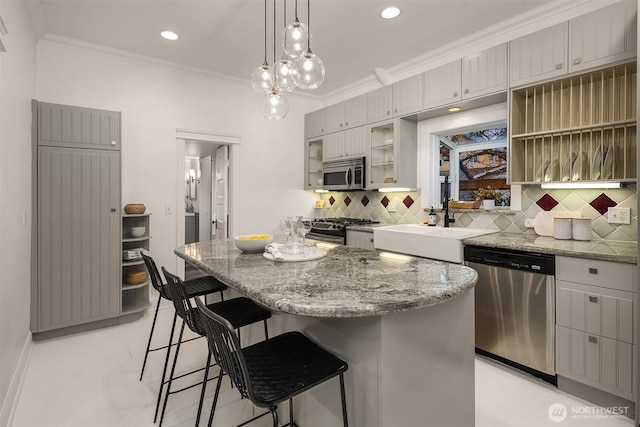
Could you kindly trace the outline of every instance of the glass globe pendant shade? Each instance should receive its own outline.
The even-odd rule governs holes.
[[[275,86],[281,91],[286,92],[290,92],[294,90],[296,86],[293,79],[293,76],[297,71],[293,64],[285,54],[279,62],[270,67],[271,79],[275,82]]]
[[[266,93],[262,98],[261,104],[264,117],[270,120],[279,120],[284,118],[288,112],[288,99],[278,91],[277,88],[273,87],[270,92]]]
[[[305,53],[294,60],[293,64],[297,71],[293,76],[294,83],[302,89],[315,89],[321,85],[325,77],[325,68],[321,59],[316,55],[312,53],[309,48]]]
[[[269,67],[266,62],[254,70],[251,80],[253,89],[259,93],[266,93],[270,92],[273,85],[273,81],[272,81]]]
[[[295,58],[303,55],[309,43],[311,36],[308,26],[305,24],[300,22],[296,19],[293,23],[288,25],[283,31],[282,38],[282,45],[285,52],[290,58]]]

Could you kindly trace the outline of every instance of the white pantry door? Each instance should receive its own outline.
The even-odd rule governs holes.
[[[198,199],[199,205],[199,232],[198,241],[209,241],[212,237],[212,217],[211,213],[212,209],[212,156],[208,156],[200,158],[200,179]]]
[[[225,145],[220,147],[216,151],[215,196],[215,222],[216,226],[215,239],[224,239],[228,237],[228,217],[229,213],[228,204],[228,195],[229,157],[229,147]]]

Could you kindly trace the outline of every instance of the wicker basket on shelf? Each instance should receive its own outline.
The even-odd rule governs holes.
[[[478,209],[480,206],[481,201],[480,200],[470,201],[458,201],[453,200],[449,201],[449,208],[466,209]]]
[[[143,214],[146,210],[146,206],[143,204],[128,204],[124,206],[124,210],[126,214]]]
[[[145,282],[146,278],[146,272],[142,270],[139,270],[135,271],[131,271],[126,274],[125,281],[128,285],[136,285]]]

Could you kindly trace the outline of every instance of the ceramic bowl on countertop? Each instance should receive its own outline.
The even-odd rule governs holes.
[[[144,236],[144,235],[146,231],[146,227],[142,226],[138,226],[140,227],[131,227],[130,232],[132,237],[136,238]]]
[[[234,242],[237,248],[245,252],[252,253],[256,253],[263,252],[266,245],[273,241],[273,236],[268,234],[248,234],[234,237]]]

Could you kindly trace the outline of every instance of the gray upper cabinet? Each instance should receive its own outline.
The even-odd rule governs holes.
[[[35,334],[117,317],[121,314],[121,225],[120,132],[119,113],[33,102],[33,115],[34,195],[33,199],[34,225],[32,244],[31,330]]]
[[[568,69],[568,22],[559,24],[514,40],[509,43],[510,49],[510,82],[512,87],[559,76],[566,74]]]
[[[367,123],[373,123],[379,121],[388,119],[392,117],[392,86],[385,86],[378,89],[371,91],[366,94],[367,100]]]
[[[462,59],[462,99],[467,99],[507,90],[507,45],[505,43],[468,56]]]
[[[325,131],[325,109],[321,109],[319,110],[305,114],[305,139],[319,136],[324,135]]]
[[[330,106],[325,109],[326,129],[326,133],[334,132],[367,124],[366,123],[367,118],[366,93]]]
[[[431,70],[424,72],[423,97],[424,101],[423,106],[427,109],[456,102],[461,99],[461,61],[457,60]]]
[[[63,105],[44,103],[38,103],[38,135],[39,143],[51,146],[71,147],[116,150],[120,150],[120,112],[102,110]]]
[[[418,75],[398,81],[392,85],[392,107],[393,117],[399,117],[421,111],[423,107],[423,74],[418,74]]]
[[[613,5],[573,19],[569,20],[569,72],[578,71],[636,57],[637,43],[637,2],[623,1]]]

